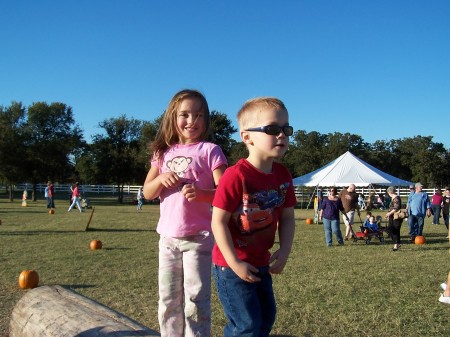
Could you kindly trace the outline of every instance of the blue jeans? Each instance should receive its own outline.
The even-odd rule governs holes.
[[[412,236],[410,237],[415,236],[414,232],[413,217],[411,213],[409,211],[408,214],[407,222],[409,230],[409,235]]]
[[[269,267],[259,267],[259,273],[256,275],[261,278],[261,282],[250,283],[243,280],[237,276],[231,268],[223,267],[213,265],[213,274],[220,300],[227,318],[228,322],[224,329],[224,337],[268,337],[274,323],[276,315],[276,305],[273,291],[271,274],[269,272]]]
[[[441,206],[440,205],[436,205],[432,204],[431,207],[433,214],[433,224],[439,224],[440,214],[441,210]]]
[[[47,197],[47,207],[48,209],[55,208],[53,197]]]
[[[423,232],[424,224],[424,216],[414,215],[411,214],[409,217],[411,222],[411,236],[422,236]]]
[[[342,245],[343,243],[343,239],[342,234],[340,228],[340,219],[332,220],[324,218],[322,219],[325,233],[325,241],[327,246],[331,246],[332,244],[332,234],[334,234],[335,235],[338,242],[338,244]]]

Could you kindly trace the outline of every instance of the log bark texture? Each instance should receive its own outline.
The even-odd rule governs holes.
[[[28,291],[16,304],[11,315],[10,326],[10,337],[124,337],[147,336],[160,336],[160,334],[113,310],[73,291],[57,285],[55,286],[41,286]]]

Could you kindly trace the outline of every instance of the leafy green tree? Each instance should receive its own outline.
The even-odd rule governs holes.
[[[326,146],[325,146],[323,155],[326,159],[326,163],[338,157],[344,153],[348,151],[359,157],[364,157],[361,155],[365,155],[368,147],[368,144],[364,142],[361,136],[353,134],[347,133],[343,134],[338,132],[331,134],[330,132],[327,136]]]
[[[128,119],[125,114],[119,117],[107,119],[99,123],[99,126],[104,129],[106,134],[97,134],[93,136],[93,142],[91,146],[91,151],[90,158],[84,159],[96,167],[92,171],[98,183],[113,183],[117,184],[119,192],[118,197],[118,202],[123,203],[123,186],[128,183],[135,183],[137,180],[142,182],[146,172],[145,164],[139,161],[141,146],[141,140],[142,122],[133,118]]]
[[[23,145],[25,140],[24,129],[26,122],[26,110],[22,103],[16,102],[12,102],[11,106],[7,107],[0,106],[0,179],[7,183],[9,192],[9,200],[13,202],[13,188],[15,183],[17,183],[26,178],[27,166],[23,163],[25,162],[26,152]]]
[[[221,147],[222,150],[227,158],[229,158],[231,153],[231,148],[237,143],[233,138],[232,140],[232,135],[238,131],[232,124],[231,120],[227,116],[226,114],[216,111],[212,111],[210,115],[211,121],[211,125],[213,133],[213,142]]]
[[[302,129],[295,132],[292,142],[291,142],[289,149],[283,160],[290,170],[293,177],[303,175],[321,167],[324,163],[323,153],[327,138],[326,135],[323,135],[315,131],[308,133]]]
[[[434,143],[431,136],[416,136],[412,138],[406,138],[393,141],[395,145],[395,151],[400,161],[404,167],[408,167],[411,171],[410,180],[415,181],[419,181],[426,186],[434,187],[435,186],[441,186],[449,183],[449,177],[447,168],[449,151],[444,148],[443,144],[439,143]]]
[[[246,145],[242,142],[236,142],[231,148],[229,157],[228,158],[228,165],[231,166],[237,163],[240,159],[249,157],[248,156],[248,151]]]
[[[26,137],[24,144],[26,151],[26,157],[27,177],[32,182],[32,200],[36,201],[36,184],[47,180],[60,181],[65,181],[68,173],[73,172],[73,154],[84,144],[82,131],[75,122],[73,115],[72,108],[63,103],[54,102],[49,105],[45,102],[37,102],[28,107],[28,116],[24,132]]]

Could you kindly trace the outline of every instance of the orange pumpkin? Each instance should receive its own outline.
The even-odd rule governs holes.
[[[414,243],[420,245],[425,244],[426,241],[424,236],[416,236]]]
[[[51,209],[47,212],[52,215],[55,213],[54,209]]]
[[[311,218],[306,218],[306,224],[313,224],[313,219]]]
[[[21,289],[28,289],[37,287],[39,282],[39,276],[37,272],[33,270],[25,270],[21,272],[18,282]]]
[[[102,249],[102,242],[99,240],[92,240],[90,243],[90,249],[93,250]]]

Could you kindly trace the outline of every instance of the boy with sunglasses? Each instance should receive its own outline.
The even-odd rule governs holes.
[[[294,207],[296,202],[291,175],[285,167],[274,160],[283,156],[288,148],[289,138],[293,133],[293,128],[289,124],[288,112],[283,103],[278,99],[270,97],[261,97],[247,101],[238,113],[241,140],[246,144],[249,154],[246,159],[242,159],[235,165],[226,170],[218,185],[213,202],[212,229],[216,241],[213,251],[213,273],[220,300],[229,323],[224,327],[224,336],[268,336],[275,321],[276,305],[273,291],[271,274],[281,273],[285,266],[291,250],[294,232]],[[277,229],[279,238],[280,246],[271,256],[269,251],[273,246]]]

